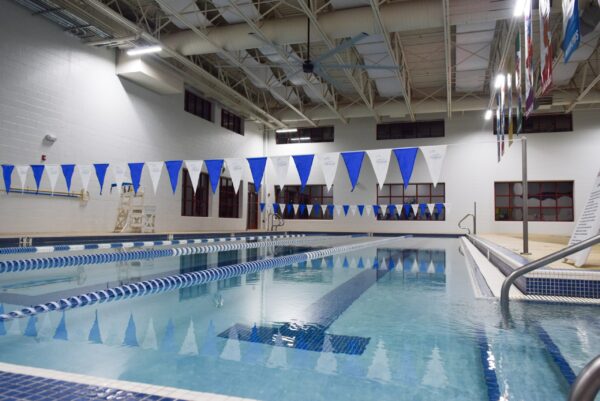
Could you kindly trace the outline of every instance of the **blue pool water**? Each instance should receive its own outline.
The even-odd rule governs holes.
[[[5,322],[0,326],[0,361],[117,379],[135,381],[269,401],[282,400],[500,400],[564,400],[573,376],[600,350],[600,323],[596,308],[527,303],[512,303],[515,328],[502,329],[497,302],[475,298],[469,273],[456,239],[403,238],[374,247],[300,264],[287,266],[152,295],[148,295]],[[160,272],[187,271],[303,251],[293,246],[275,250],[248,250],[168,259]],[[85,270],[111,282],[118,282],[118,267],[84,266]],[[62,282],[61,293],[80,294],[82,286]],[[47,285],[31,286],[22,280],[19,290],[22,294]],[[4,299],[3,308],[7,311],[24,306]],[[144,272],[145,261],[138,266],[142,277]],[[17,293],[15,287],[0,293]]]

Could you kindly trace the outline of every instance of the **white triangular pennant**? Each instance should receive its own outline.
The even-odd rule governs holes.
[[[430,261],[429,265],[428,266],[427,273],[431,274],[435,273],[435,267],[433,261]]]
[[[282,203],[280,204],[279,205],[279,211],[282,215],[283,214],[285,213],[286,205],[287,204]]]
[[[290,156],[273,156],[269,158],[271,164],[273,168],[273,171],[275,175],[274,180],[274,184],[279,186],[281,191],[286,183],[289,168]]]
[[[79,174],[82,185],[82,189],[84,192],[87,191],[89,183],[93,168],[92,165],[86,165],[88,164],[80,165],[79,164],[76,166]]]
[[[179,355],[199,355],[196,339],[196,334],[194,329],[194,325],[192,320],[190,320],[190,324],[188,330],[181,347],[179,351]]]
[[[21,187],[22,191],[24,190],[29,169],[29,165],[16,165],[15,167],[15,171],[16,171],[21,183]]]
[[[435,204],[433,203],[428,203],[427,206],[428,210],[431,216],[432,214],[433,216],[435,208]]]
[[[295,216],[298,212],[299,206],[299,204],[293,204],[294,214]]]
[[[236,325],[233,325],[229,330],[228,339],[222,352],[220,357],[227,360],[240,361],[241,359],[241,354],[239,337]]]
[[[380,212],[384,217],[386,214],[388,209],[388,205],[382,204],[380,206]]]
[[[384,184],[387,174],[389,166],[391,155],[391,149],[379,149],[375,150],[366,150],[370,160],[378,182],[381,191]]]
[[[396,207],[396,211],[399,216],[401,216],[403,211],[403,204],[397,204],[395,205]]]
[[[154,194],[156,194],[164,163],[163,161],[160,161],[156,162],[146,162],[147,169],[149,173],[153,188],[154,192]]]
[[[334,181],[336,173],[339,160],[340,152],[333,152],[331,153],[317,154],[316,156],[319,162],[325,181],[326,186],[329,192]]]
[[[370,379],[375,380],[381,382],[387,382],[391,380],[391,371],[389,365],[389,360],[387,354],[387,350],[385,349],[385,345],[383,341],[379,340],[377,347],[374,354],[372,362],[368,369],[367,376]]]
[[[411,205],[415,218],[418,214],[419,204],[413,204]]]
[[[357,206],[355,205],[350,205],[350,209],[349,207],[351,214],[352,212],[352,216],[356,216],[357,210]]]
[[[51,192],[54,192],[55,187],[58,179],[58,177],[60,174],[60,168],[59,166],[54,164],[50,164],[45,166],[45,171],[48,177],[50,184]]]
[[[447,149],[447,145],[439,145],[437,146],[426,146],[420,147],[422,153],[425,159],[430,175],[434,188],[439,181],[440,176]]]
[[[112,170],[117,188],[117,190],[120,190],[124,181],[126,180],[128,167],[125,163],[111,163],[110,166]]]
[[[309,216],[311,216],[313,208],[313,205],[311,204],[307,204],[306,207],[307,207],[308,215]]]
[[[327,206],[326,204],[322,204],[321,207],[322,214],[325,215],[326,211],[327,211]]]
[[[142,341],[141,347],[145,349],[151,349],[156,350],[158,349],[158,345],[154,325],[153,318],[149,318],[148,324],[144,338],[143,343]]]
[[[367,216],[370,216],[371,215],[372,207],[369,205],[365,205],[365,211]]]
[[[245,166],[247,163],[245,159],[239,158],[226,158],[225,161],[232,180],[235,192],[237,194],[240,184],[244,171]]]
[[[185,160],[185,165],[188,171],[189,176],[191,181],[194,193],[196,192],[198,183],[202,168],[203,162],[202,160]]]
[[[338,217],[340,216],[343,210],[343,207],[340,205],[335,205],[335,209]]]

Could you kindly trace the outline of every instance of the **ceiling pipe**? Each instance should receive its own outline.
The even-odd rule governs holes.
[[[245,23],[222,26],[207,28],[205,32],[209,40],[202,40],[192,31],[185,31],[161,37],[163,43],[184,55],[208,54],[218,52],[220,47],[230,51],[236,51],[264,47],[264,43],[249,34],[253,31]],[[443,13],[438,0],[413,0],[382,5],[380,9],[382,22],[388,32],[403,32],[427,29],[443,28]],[[341,10],[322,14],[317,17],[318,22],[323,28],[324,33],[331,39],[339,39],[352,37],[363,32],[370,34],[377,34],[377,25],[371,7],[361,7]],[[261,20],[260,28],[266,39],[279,45],[300,44],[306,43],[306,16]],[[324,41],[320,34],[311,41]]]
[[[404,102],[392,102],[376,104],[374,108],[380,117],[395,118],[408,118],[408,111],[403,103]],[[426,119],[428,114],[436,114],[447,113],[447,107],[445,102],[434,100],[428,100],[420,102],[413,103],[413,111],[417,114],[422,116]],[[467,98],[459,100],[453,100],[452,107],[453,112],[483,111],[487,109],[487,104],[488,100],[485,98]],[[363,118],[372,117],[372,111],[363,105],[356,104],[351,106],[345,107],[341,104],[340,108],[347,118]],[[552,106],[569,106],[577,99],[579,94],[575,91],[569,91],[565,92],[561,91],[554,94],[553,99]],[[332,120],[338,119],[326,107],[318,107],[311,110],[308,115],[313,121]],[[293,123],[294,125],[302,123],[295,114],[288,111],[284,111],[275,114],[279,119],[287,124]],[[600,103],[600,92],[591,92],[577,103],[580,104],[589,104]]]

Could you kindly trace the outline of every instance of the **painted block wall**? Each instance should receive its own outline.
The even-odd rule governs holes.
[[[120,78],[115,73],[115,54],[113,50],[89,48],[75,38],[64,34],[60,28],[11,2],[4,2],[0,14],[2,30],[0,68],[0,163],[25,164],[39,164],[41,154],[47,155],[47,164],[73,163],[124,162],[181,159],[202,159],[216,157],[257,156],[263,154],[262,128],[247,121],[244,137],[220,127],[220,108],[215,109],[215,124],[183,111],[183,95],[161,96]],[[108,191],[113,177],[110,168],[106,177],[104,194],[100,196],[96,178],[92,177],[89,188],[90,200],[87,204],[71,199],[0,193],[0,234],[55,232],[111,232],[115,225],[119,195]],[[158,209],[156,226],[158,231],[242,230],[246,228],[246,196],[244,192],[242,217],[238,219],[218,219],[218,193],[211,197],[210,218],[181,217],[181,184],[173,195],[164,169],[156,197],[152,193],[151,182],[146,170],[142,178],[146,204],[156,205]],[[46,134],[56,135],[58,139],[52,146],[42,141]],[[76,172],[72,189],[76,192],[82,188]],[[57,191],[66,191],[62,176],[58,180]],[[48,178],[44,175],[40,189],[49,189]],[[13,173],[13,187],[20,187],[18,176]],[[35,188],[31,172],[26,187]]]
[[[446,136],[442,138],[392,140],[376,140],[376,122],[371,119],[355,119],[346,124],[335,122],[335,141],[330,143],[298,144],[277,145],[273,134],[268,139],[268,151],[270,155],[298,154],[450,144],[440,181],[446,183],[446,201],[452,205],[445,221],[378,221],[373,217],[334,216],[334,220],[287,220],[283,229],[362,231],[409,233],[453,233],[462,232],[457,226],[459,220],[467,213],[472,213],[473,202],[477,202],[478,232],[519,233],[523,223],[494,221],[494,181],[521,181],[521,142],[515,142],[507,152],[501,163],[497,163],[495,138],[492,134],[492,122],[483,120],[482,113],[455,114],[446,121]],[[562,180],[574,180],[575,220],[581,212],[599,169],[600,125],[596,110],[574,112],[574,132],[562,133],[544,133],[528,135],[529,181]],[[340,158],[334,185],[334,203],[339,204],[377,204],[376,179],[369,160],[365,157],[358,185],[352,193],[345,166]],[[575,222],[530,222],[530,232],[540,234],[571,235]],[[416,183],[430,183],[431,181],[423,156],[419,151],[411,182]],[[402,183],[396,160],[392,157],[386,183]],[[320,168],[313,168],[308,184],[325,184]],[[299,184],[298,176],[292,161],[288,175],[288,182]],[[273,175],[268,178],[269,199],[273,199]]]

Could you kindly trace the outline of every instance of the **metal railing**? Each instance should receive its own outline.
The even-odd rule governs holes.
[[[585,366],[577,377],[571,388],[568,398],[568,401],[593,401],[600,390],[600,356],[597,356]]]
[[[469,213],[464,216],[458,223],[458,226],[460,229],[467,230],[467,234],[469,235],[471,234],[471,230],[467,227],[462,226],[463,222],[470,217],[474,218],[473,219],[473,234],[477,234],[477,220],[476,215],[477,211],[476,206],[476,202],[474,202],[474,208],[473,213]]]
[[[276,213],[269,213],[267,218],[268,226],[268,231],[277,231],[277,228],[283,226],[285,223],[285,221],[282,214]]]

